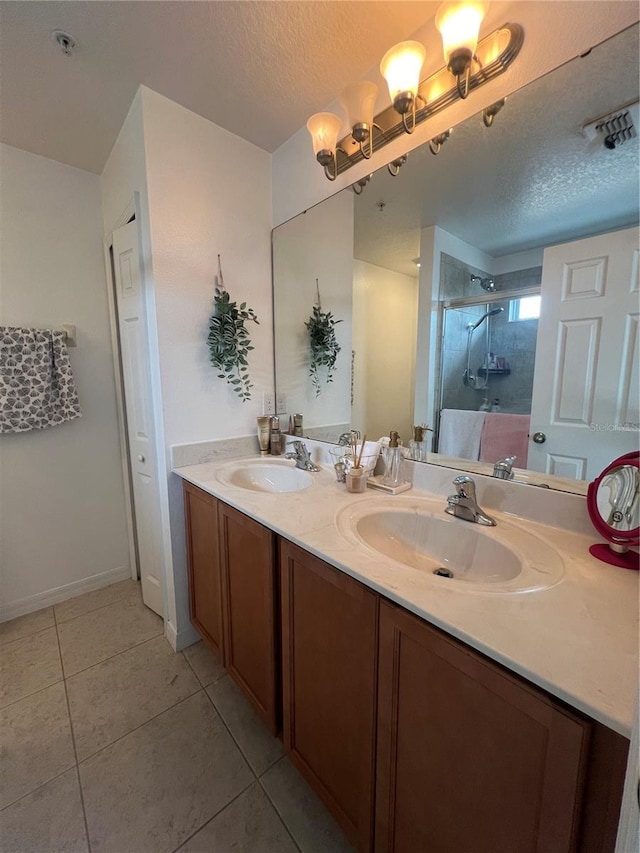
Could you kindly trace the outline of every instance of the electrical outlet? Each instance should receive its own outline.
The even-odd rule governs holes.
[[[286,394],[281,392],[276,393],[276,413],[278,414],[287,413],[287,401]]]
[[[274,392],[264,392],[263,397],[263,415],[275,415],[275,407]]]

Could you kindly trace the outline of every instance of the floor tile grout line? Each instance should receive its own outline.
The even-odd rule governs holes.
[[[54,624],[29,633],[21,637],[18,637],[5,643],[0,643],[0,655],[3,650],[15,643],[23,641],[32,638],[49,630],[56,628],[55,621]]]
[[[66,680],[63,678],[64,691],[70,731],[75,761],[75,769],[83,817],[88,853],[91,853],[91,844],[83,790],[79,769],[78,755],[77,750],[74,728]],[[60,644],[60,640],[56,627],[56,634],[58,646],[58,650],[62,668],[62,656]]]
[[[191,663],[189,659],[185,654],[185,649],[178,653],[182,655],[191,669],[199,684],[201,684],[203,689],[205,689],[210,686],[216,683],[224,677],[227,673],[226,671],[218,678],[210,682],[205,685],[203,684],[194,667]]]
[[[191,839],[228,808],[240,797],[246,793],[258,780],[254,779],[228,802],[221,807],[214,815],[208,819],[186,838],[181,842],[179,846],[172,851],[172,853],[178,853]]]
[[[34,794],[51,783],[59,779],[67,773],[75,769],[76,769],[76,764],[72,764],[60,772],[43,782],[38,784],[35,788],[23,794],[14,800],[6,804],[0,808],[0,814],[20,802],[24,799]]]
[[[292,840],[296,849],[302,853],[301,849],[297,843],[283,817],[280,813],[264,788],[260,780],[261,778],[256,772],[221,714],[207,690],[203,688],[205,693],[212,705],[215,712],[227,730],[230,736],[237,747],[255,778],[254,781],[258,783],[269,801],[289,836]],[[286,755],[282,755],[260,774],[264,775],[280,761],[286,757]],[[230,674],[224,673],[228,676]],[[177,851],[172,852],[177,853]]]
[[[238,742],[212,698],[207,691],[207,689],[203,688],[205,694],[212,706],[216,714],[220,720],[238,749],[248,767],[253,775],[257,782],[258,776],[245,753]]]
[[[121,655],[150,641],[156,639],[160,636],[164,636],[162,630],[160,633],[139,642],[135,643],[108,657],[95,662],[84,668],[67,675],[64,668],[64,661],[62,660],[63,679],[66,681],[96,666]]]
[[[262,782],[262,778],[274,767],[281,761],[287,758],[285,753],[281,758],[268,768],[257,780],[263,792],[272,806],[285,828],[297,850],[303,853],[302,848],[298,843],[286,821],[283,815],[278,808],[277,805],[270,795]]]
[[[203,688],[199,687],[194,691],[170,706],[164,709],[115,739],[109,743],[104,745],[94,752],[78,761],[78,766],[84,764],[91,759],[108,749],[112,746],[143,727],[163,714],[175,708],[179,705],[195,696],[200,692],[205,692]]]
[[[26,699],[31,698],[60,683],[64,682],[64,676],[62,673],[61,676],[58,680],[39,688],[31,693],[29,693],[4,705],[0,705],[0,713]]]
[[[80,675],[105,663],[123,655],[146,644],[154,641],[161,637],[166,640],[163,634],[154,635],[154,636],[128,647],[125,649],[109,657],[99,661],[79,671],[67,676],[62,675],[65,681],[73,679],[78,675]],[[168,644],[170,649],[171,647],[167,639],[167,646]]]
[[[112,605],[116,604],[138,595],[141,599],[141,588],[122,597],[83,612],[69,619],[67,619],[59,622],[55,612],[55,607],[74,600],[75,599],[67,599],[66,601],[60,602],[56,605],[51,605],[54,609],[54,618],[57,625],[64,625],[84,616],[89,615]],[[85,595],[89,595],[93,592],[97,592],[103,589],[108,589],[109,585],[84,594]],[[77,596],[78,598],[83,596]]]

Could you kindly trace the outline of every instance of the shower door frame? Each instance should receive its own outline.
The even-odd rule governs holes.
[[[534,285],[527,287],[498,291],[488,292],[482,295],[457,298],[440,302],[438,309],[438,337],[439,343],[437,363],[438,372],[435,399],[435,408],[432,421],[434,425],[433,447],[437,448],[439,444],[440,417],[442,409],[443,387],[443,349],[445,330],[446,310],[470,307],[484,306],[499,302],[527,297],[541,294],[541,285]]]

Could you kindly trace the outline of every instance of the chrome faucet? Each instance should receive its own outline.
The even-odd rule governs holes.
[[[292,446],[294,450],[285,454],[285,459],[295,459],[296,463],[295,467],[299,469],[312,472],[316,472],[320,471],[320,468],[312,462],[307,446],[299,440],[288,443],[288,446]]]
[[[514,472],[512,471],[512,467],[518,456],[513,455],[499,460],[494,464],[493,471],[493,477],[503,479],[510,480],[514,479]]]
[[[348,432],[345,432],[341,434],[338,440],[338,446],[350,446],[352,441],[353,435],[359,441],[361,437],[360,430],[353,429]]]
[[[454,478],[453,483],[456,488],[456,494],[448,497],[445,512],[458,518],[487,526],[496,526],[497,522],[480,508],[476,499],[476,488],[474,480],[465,474]]]

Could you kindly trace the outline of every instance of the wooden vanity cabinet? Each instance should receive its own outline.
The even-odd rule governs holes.
[[[218,502],[214,497],[184,480],[183,486],[186,533],[190,618],[202,638],[223,663],[224,661],[221,570],[219,549]]]
[[[222,502],[218,502],[218,515],[222,577],[225,666],[274,735],[280,730],[280,690],[278,666],[279,654],[277,608],[276,561],[276,536],[272,531]]]
[[[376,823],[376,853],[450,853],[467,850],[476,853],[571,853],[575,851],[613,851],[628,742],[603,727],[572,712],[541,691],[403,609],[385,602],[380,607],[380,635]],[[606,774],[615,769],[615,780]]]
[[[276,544],[275,534],[260,524],[185,481],[184,498],[189,584],[190,618],[205,642],[216,654],[272,732],[277,735],[280,728],[281,704],[280,700]]]
[[[365,586],[292,544],[281,539],[282,648],[283,666],[283,731],[285,747],[290,758],[334,815],[355,847],[361,851],[372,850],[373,828],[377,648],[377,632],[379,597]]]

